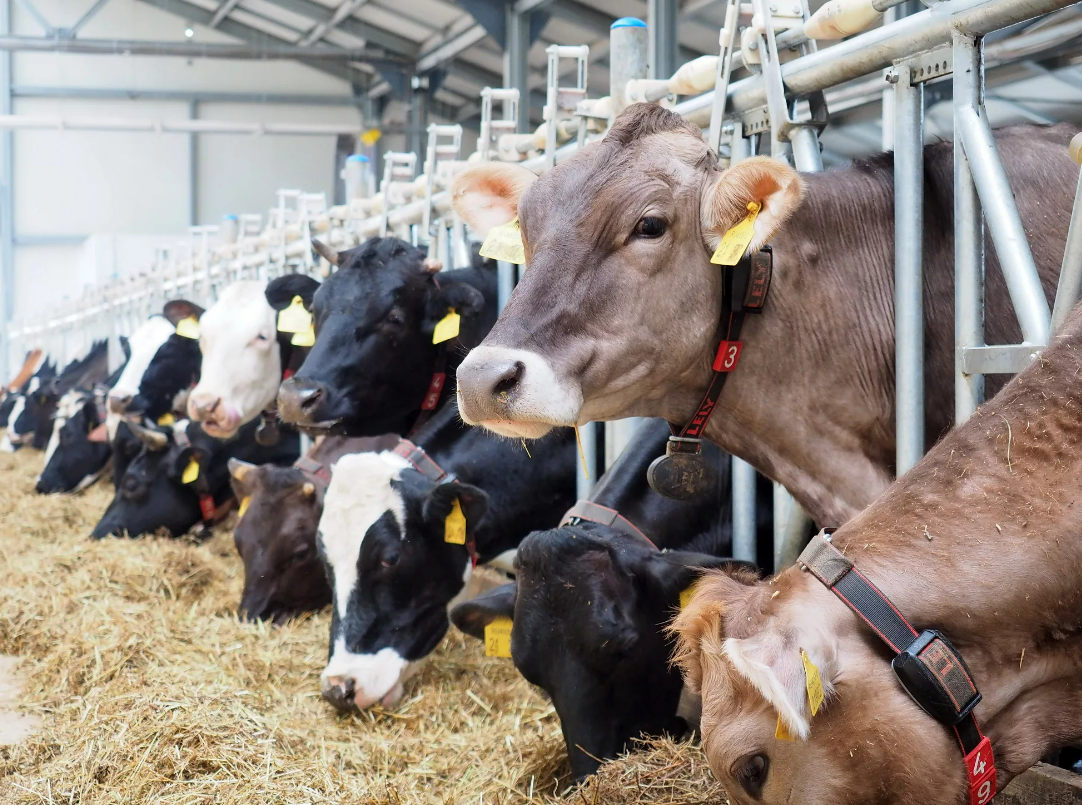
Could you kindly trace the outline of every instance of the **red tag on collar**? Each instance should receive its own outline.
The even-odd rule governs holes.
[[[712,368],[716,372],[731,372],[736,368],[742,348],[742,341],[737,341],[721,340]]]
[[[990,740],[985,735],[973,751],[966,755],[965,760],[968,783],[970,805],[986,805],[996,793],[996,770]]]
[[[446,374],[442,372],[438,372],[433,374],[429,387],[421,407],[423,410],[430,411],[436,409],[446,378]]]
[[[293,369],[287,368],[283,374],[283,381],[291,378],[295,373]]]
[[[209,495],[200,495],[199,502],[203,520],[208,522],[213,520],[216,512],[216,508],[213,497]]]

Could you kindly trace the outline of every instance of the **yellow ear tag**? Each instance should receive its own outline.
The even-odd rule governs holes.
[[[516,217],[508,223],[494,227],[490,230],[479,252],[482,257],[518,264],[525,264],[526,260],[518,218]]]
[[[370,128],[361,135],[360,139],[365,146],[371,147],[381,138],[382,132],[377,128]]]
[[[176,326],[176,334],[189,339],[198,340],[200,337],[200,329],[198,320],[193,315],[179,321]]]
[[[446,316],[437,323],[434,329],[432,344],[438,344],[449,340],[458,336],[460,331],[460,323],[461,317],[454,309],[450,309]]]
[[[511,619],[505,616],[496,618],[484,627],[485,654],[490,657],[511,658],[510,642],[513,623]]]
[[[452,508],[445,521],[445,542],[460,545],[465,545],[466,541],[466,521],[459,502],[457,498],[453,502]]]
[[[313,326],[312,314],[305,308],[302,298],[298,296],[294,296],[289,306],[279,312],[277,322],[277,330],[284,333],[304,333]]]
[[[795,741],[796,737],[791,734],[779,714],[777,721],[775,734],[775,738],[788,741]]]
[[[820,673],[817,667],[810,659],[806,651],[802,649],[801,654],[802,661],[806,675],[806,685],[811,712],[813,717],[817,714],[824,700],[824,693]]]
[[[680,593],[679,602],[680,600],[680,608],[685,609],[690,602],[695,593],[696,588],[696,584],[694,583]]]
[[[239,505],[238,514],[238,520],[244,516],[250,504],[250,496],[245,496],[241,501]]]
[[[726,266],[733,266],[737,264],[746,251],[754,236],[754,222],[761,208],[761,204],[753,201],[747,204],[748,214],[739,222],[725,233],[711,258],[710,263]]]
[[[293,335],[291,339],[291,344],[295,346],[310,347],[314,345],[316,337],[314,331],[314,325],[310,323],[308,329],[302,332],[298,332]]]
[[[197,459],[193,456],[182,474],[182,483],[189,484],[197,480],[199,476],[200,469]]]
[[[174,425],[176,420],[174,414],[167,412],[159,417],[157,421],[157,425],[165,427]]]

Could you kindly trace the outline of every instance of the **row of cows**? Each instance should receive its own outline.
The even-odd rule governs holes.
[[[46,363],[12,397],[9,442],[51,447],[38,491],[71,490],[101,472],[110,453],[116,494],[92,536],[181,533],[240,508],[234,538],[245,567],[243,614],[278,621],[331,604],[329,660],[321,676],[323,698],[342,711],[397,703],[411,674],[453,625],[482,641],[510,620],[509,656],[524,676],[549,694],[561,721],[573,772],[582,779],[640,734],[678,733],[699,724],[710,765],[735,801],[962,801],[966,778],[956,744],[899,689],[870,630],[799,566],[762,581],[755,567],[732,561],[727,456],[709,445],[703,453],[718,475],[709,493],[687,502],[660,496],[647,485],[647,470],[700,405],[734,301],[710,253],[756,202],[749,253],[772,240],[773,276],[762,315],[746,317],[737,366],[707,414],[705,437],[787,486],[820,525],[842,525],[832,539],[920,628],[939,628],[963,653],[985,696],[976,712],[993,746],[1001,783],[1077,735],[1080,616],[1072,489],[1082,393],[1076,369],[1082,324],[1076,317],[1046,354],[893,487],[894,400],[892,178],[889,156],[804,178],[774,160],[752,159],[721,172],[696,129],[662,108],[636,104],[621,115],[605,138],[539,178],[514,165],[480,164],[458,175],[453,191],[456,210],[478,236],[517,218],[530,268],[498,318],[495,267],[485,262],[443,272],[408,242],[382,237],[341,253],[312,244],[337,270],[321,283],[302,274],[233,284],[208,309],[173,301],[128,339],[129,362],[116,378],[88,368],[102,348],[58,374]],[[1005,165],[1049,296],[1054,290],[1078,171],[1067,157],[1068,130],[1033,126],[996,132]],[[939,143],[926,152],[925,294],[927,434],[942,437],[952,425],[953,323],[950,145]],[[575,502],[576,422],[652,416],[586,501]],[[1020,340],[1006,288],[989,251],[985,327],[989,343]],[[470,598],[472,570],[514,550],[513,581]],[[821,673],[825,705],[808,704],[803,657]],[[762,557],[768,556],[772,524],[765,504],[757,514]],[[297,427],[318,438],[301,457]],[[53,465],[71,467],[60,484],[46,480]]]

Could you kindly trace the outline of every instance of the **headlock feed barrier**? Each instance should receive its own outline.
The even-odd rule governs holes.
[[[984,67],[1026,59],[1082,35],[1082,14],[1063,0],[950,0],[863,32],[899,0],[832,0],[812,16],[805,1],[727,0],[725,25],[719,32],[719,56],[700,56],[664,80],[647,80],[647,31],[641,20],[621,19],[611,26],[609,95],[587,99],[588,46],[549,46],[547,93],[543,124],[534,132],[517,132],[519,95],[516,89],[484,88],[478,151],[461,159],[461,126],[430,125],[426,154],[386,153],[379,193],[371,193],[361,157],[350,158],[345,169],[348,203],[328,208],[323,195],[282,189],[270,214],[229,217],[219,226],[192,227],[188,241],[159,251],[155,263],[139,276],[89,289],[83,297],[36,320],[10,322],[6,334],[9,360],[20,360],[22,351],[39,345],[63,360],[94,338],[126,334],[169,299],[184,297],[204,305],[214,302],[218,290],[239,278],[271,278],[287,272],[327,273],[334,268],[314,257],[308,241],[316,235],[338,250],[389,233],[423,245],[447,268],[467,262],[469,234],[450,208],[449,180],[468,163],[487,160],[512,161],[540,173],[569,158],[584,144],[598,139],[627,104],[639,101],[662,103],[702,128],[723,165],[765,152],[805,172],[823,170],[819,139],[831,108],[844,109],[884,99],[884,125],[895,146],[895,219],[897,472],[908,470],[924,453],[922,257],[919,247],[923,218],[924,83],[953,74],[956,313],[955,404],[958,422],[965,420],[982,400],[984,374],[1015,373],[1038,354],[1078,299],[1082,278],[1082,187],[1076,196],[1055,303],[1049,310],[984,109]],[[984,342],[984,225],[986,220],[1023,336],[1021,344],[988,347]],[[746,463],[733,459],[734,557],[755,559],[754,473]],[[791,564],[801,549],[807,517],[783,488],[775,487],[775,566]],[[581,496],[625,444],[632,427],[626,422],[606,423],[605,456],[599,456],[596,426],[581,427],[590,481],[580,467]],[[500,301],[505,302],[522,267],[499,263]],[[985,34],[1041,18],[985,45]],[[817,40],[853,36],[820,50]],[[742,66],[752,74],[734,82],[732,72]]]

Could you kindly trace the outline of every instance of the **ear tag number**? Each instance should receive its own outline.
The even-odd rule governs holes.
[[[801,649],[801,657],[806,675],[806,687],[808,695],[811,712],[813,717],[817,714],[824,700],[824,695],[821,677],[819,670],[815,664],[811,661],[806,651]]]
[[[739,222],[725,233],[711,258],[710,263],[726,266],[735,266],[747,250],[754,236],[754,222],[761,208],[761,204],[753,201],[747,204],[748,214]]]
[[[791,734],[780,715],[778,715],[775,736],[776,739],[788,741],[795,741],[796,737]]]
[[[519,224],[517,216],[508,223],[494,227],[490,230],[479,252],[482,257],[508,262],[521,265],[526,263],[524,248]]]
[[[485,626],[484,632],[485,654],[490,657],[511,658],[510,644],[513,621],[504,615],[496,618]]]
[[[291,339],[291,344],[295,346],[310,347],[314,345],[316,339],[313,324],[309,323],[307,330],[295,333]]]
[[[434,329],[432,343],[437,344],[453,339],[459,335],[461,316],[453,309],[449,309],[447,315],[437,323]]]
[[[465,545],[466,541],[466,521],[459,502],[457,498],[453,502],[452,508],[445,521],[445,542],[458,545]]]
[[[179,321],[176,326],[176,334],[185,338],[196,340],[200,339],[200,328],[198,320],[194,316],[190,316]]]
[[[238,513],[238,521],[244,516],[250,504],[250,496],[245,496],[241,501],[239,506]]]
[[[285,333],[306,333],[313,325],[312,315],[305,307],[302,297],[298,296],[293,297],[290,304],[278,314],[277,325],[277,331]]]
[[[187,484],[192,483],[198,479],[200,471],[199,464],[196,458],[193,455],[181,476],[182,483]]]
[[[681,592],[679,597],[680,609],[682,610],[686,608],[691,601],[696,591],[696,584],[692,584]]]
[[[157,425],[164,427],[175,425],[175,416],[171,412],[167,412],[159,417],[157,420]]]

